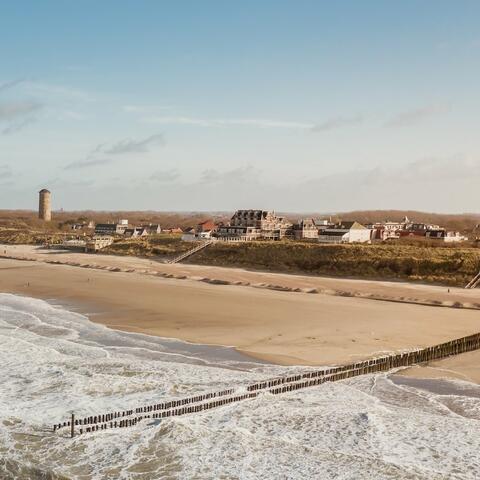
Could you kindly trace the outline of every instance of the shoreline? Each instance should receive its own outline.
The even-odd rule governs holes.
[[[474,310],[454,308],[438,308],[406,302],[417,290],[417,286],[368,281],[346,280],[340,285],[345,289],[353,283],[363,296],[316,294],[292,291],[292,281],[307,288],[304,278],[279,274],[253,273],[243,271],[179,265],[164,265],[171,270],[158,272],[160,266],[136,258],[122,259],[70,253],[46,253],[40,250],[38,261],[0,259],[0,290],[74,305],[92,321],[120,330],[176,339],[196,344],[230,345],[249,358],[279,365],[311,366],[339,364],[404,349],[428,346],[480,331],[480,317]],[[368,291],[400,295],[411,294],[399,302],[371,300],[367,295]],[[252,276],[262,284],[270,285],[290,282],[289,290],[244,285]],[[422,296],[429,294],[431,299],[450,298],[445,291],[423,286]],[[474,299],[471,292],[455,292],[456,297]],[[310,282],[326,283],[325,279],[308,278]],[[212,273],[216,273],[217,281],[211,281]],[[70,262],[89,266],[80,268]],[[36,255],[32,248],[29,255]]]

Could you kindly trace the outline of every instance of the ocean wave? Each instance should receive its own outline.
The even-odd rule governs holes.
[[[209,347],[168,339],[115,331],[89,321],[86,317],[35,299],[0,293],[0,479],[7,479],[199,479],[304,479],[308,478],[331,479],[475,479],[480,468],[480,437],[478,430],[480,415],[480,388],[467,382],[403,380],[387,374],[369,375],[276,396],[265,393],[255,399],[196,414],[143,423],[127,429],[103,431],[71,438],[48,428],[55,422],[66,420],[72,411],[81,417],[105,411],[122,410],[177,397],[232,387],[240,388],[245,384],[298,369],[270,366],[251,362],[227,347]]]

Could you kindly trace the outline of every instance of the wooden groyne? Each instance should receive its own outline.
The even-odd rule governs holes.
[[[137,425],[140,421],[148,419],[160,419],[199,412],[254,398],[265,392],[276,395],[319,385],[328,382],[338,381],[366,374],[383,372],[400,367],[406,367],[480,349],[480,332],[430,347],[392,355],[388,355],[350,364],[332,367],[328,369],[314,370],[293,375],[273,378],[245,386],[175,400],[139,407],[125,411],[104,413],[79,419],[75,419],[74,415],[67,421],[53,425],[54,432],[68,426],[71,435],[87,433],[114,428],[123,428]]]

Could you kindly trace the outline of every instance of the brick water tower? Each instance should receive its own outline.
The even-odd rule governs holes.
[[[51,192],[46,189],[42,189],[39,193],[39,219],[46,221],[51,221]]]

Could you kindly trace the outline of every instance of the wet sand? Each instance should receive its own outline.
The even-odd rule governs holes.
[[[223,285],[191,278],[164,278],[163,268],[179,267],[174,276],[185,277],[180,272],[191,271],[193,266],[177,265],[156,265],[144,259],[75,254],[57,254],[45,252],[38,255],[35,261],[0,259],[0,291],[21,294],[46,299],[59,299],[76,305],[94,321],[100,322],[112,328],[180,339],[196,343],[234,346],[241,352],[269,362],[288,365],[327,365],[367,358],[373,355],[405,349],[424,347],[480,331],[480,313],[476,310],[417,305],[400,300],[396,303],[368,299],[368,291],[385,292],[400,299],[405,291],[445,302],[451,294],[473,303],[480,300],[478,291],[464,293],[455,291],[448,294],[444,288],[382,282],[358,281],[335,279],[337,286],[353,285],[366,294],[361,298],[319,293],[308,295],[306,283],[329,283],[332,279],[248,272],[235,269],[216,269],[211,278],[212,267],[197,267],[192,270],[205,275],[200,278],[232,279],[232,283],[262,277],[280,284],[287,282],[298,285],[299,292],[285,291],[234,284]],[[95,265],[96,268],[44,263],[45,258],[63,262],[80,260],[82,265]],[[34,248],[28,247],[30,251],[16,250],[34,256]],[[118,271],[100,270],[102,264]],[[135,272],[120,271],[127,269]]]
[[[399,375],[407,377],[426,379],[453,379],[466,381],[480,384],[480,351],[474,351],[432,362],[425,365],[421,365],[413,367],[400,371]]]

